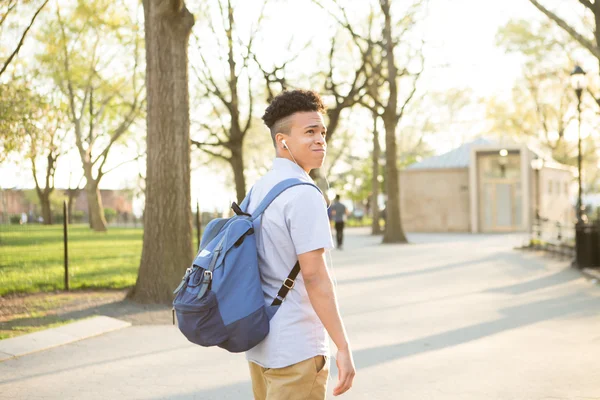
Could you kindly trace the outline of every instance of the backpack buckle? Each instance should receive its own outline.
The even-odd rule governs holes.
[[[212,271],[208,270],[205,270],[204,273],[204,278],[207,279],[212,280]]]
[[[284,286],[290,290],[294,287],[295,281],[289,278],[285,278],[287,279],[283,282],[283,286]],[[288,281],[290,282],[292,283],[288,283]]]

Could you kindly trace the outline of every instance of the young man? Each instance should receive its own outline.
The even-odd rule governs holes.
[[[345,205],[340,202],[340,195],[336,195],[335,200],[330,207],[335,224],[336,236],[337,246],[340,250],[343,249],[343,233],[345,222],[345,218],[348,213]]]
[[[255,228],[263,290],[266,304],[270,305],[296,262],[300,262],[301,272],[270,324],[270,332],[260,344],[247,352],[255,400],[299,399],[325,399],[329,371],[328,358],[328,332],[338,349],[336,360],[340,378],[332,393],[339,395],[351,388],[355,373],[355,369],[348,339],[338,309],[336,297],[324,257],[325,250],[333,247],[324,198],[316,188],[306,185],[289,188],[275,199],[262,215]],[[312,169],[321,167],[326,156],[325,129],[323,117],[324,107],[319,95],[311,91],[296,90],[282,93],[274,98],[262,118],[270,130],[276,152],[273,168],[254,185],[247,212],[252,213],[271,188],[285,179],[295,178],[314,183],[308,174]]]

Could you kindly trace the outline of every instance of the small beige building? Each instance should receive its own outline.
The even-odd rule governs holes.
[[[413,232],[506,232],[529,231],[537,213],[543,218],[563,224],[574,224],[575,214],[573,195],[575,170],[571,167],[560,164],[543,154],[523,144],[504,144],[481,138],[444,154],[423,160],[406,168],[400,175],[401,214],[405,230]]]

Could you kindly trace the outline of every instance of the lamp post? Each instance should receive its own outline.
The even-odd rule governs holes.
[[[582,200],[582,181],[581,183],[582,168],[581,133],[581,101],[582,93],[586,86],[586,72],[577,64],[571,74],[571,84],[576,94],[578,102],[577,108],[578,112],[578,188],[577,211],[577,222],[578,224],[582,222],[582,209],[583,205]]]
[[[540,179],[541,175],[540,172],[543,168],[544,164],[544,160],[537,155],[536,158],[531,161],[531,166],[535,173],[535,190],[536,194],[535,205],[535,212],[534,221],[531,225],[531,235],[536,234],[539,243],[541,239],[542,232],[540,211],[541,207],[541,190]],[[533,239],[529,245],[533,246]]]
[[[535,205],[536,203],[535,210],[535,216],[537,222],[540,217],[541,193],[540,176],[541,176],[540,172],[543,168],[544,162],[543,158],[537,157],[531,161],[531,166],[535,173],[535,182],[536,194]]]

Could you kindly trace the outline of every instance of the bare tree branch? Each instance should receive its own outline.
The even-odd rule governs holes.
[[[133,162],[143,157],[143,154],[138,154],[135,158],[128,160],[122,162],[103,172],[102,174],[103,176],[115,170],[123,165],[128,163]]]
[[[263,74],[267,91],[267,102],[270,102],[274,96],[274,91],[272,85],[276,83],[280,85],[282,91],[287,90],[289,86],[287,81],[285,78],[285,70],[288,64],[294,61],[311,43],[310,41],[298,52],[296,52],[294,56],[279,65],[275,65],[272,70],[266,70],[258,59],[254,53],[253,58],[256,64]]]
[[[100,41],[100,37],[101,36],[97,35],[96,40],[93,46],[92,57],[89,70],[90,70],[88,80],[86,86],[84,90],[84,97],[81,103],[80,113],[78,114],[83,115],[86,104],[91,91],[93,90],[92,84],[92,80],[95,74],[94,73],[96,69],[97,61],[96,57],[97,53],[97,47]],[[90,133],[91,136],[91,130]]]
[[[98,180],[103,174],[102,169],[107,159],[108,152],[114,143],[124,134],[134,121],[137,116],[137,112],[139,111],[138,101],[137,97],[132,105],[129,112],[118,127],[116,128],[111,136],[109,143],[107,144],[105,148],[96,158],[92,163],[93,166],[97,163],[100,158],[103,158],[98,170]]]
[[[228,137],[228,129],[223,122],[222,118],[222,114],[217,107],[214,101],[210,91],[200,77],[196,68],[193,65],[192,68],[196,75],[201,85],[205,88],[206,92],[200,95],[201,98],[208,99],[212,107],[213,112],[218,120],[222,131],[225,137]]]
[[[199,80],[205,88],[208,91],[218,98],[225,106],[231,113],[233,108],[232,101],[227,100],[224,95],[220,90],[214,78],[207,62],[200,51],[200,58],[203,64],[203,68],[201,68],[201,73],[204,78]],[[200,76],[196,67],[192,63],[192,67],[198,77]],[[211,87],[206,83],[210,83]]]
[[[217,141],[215,145],[224,147],[228,149],[231,149],[231,144],[229,140],[225,139],[225,140],[220,137],[219,136],[208,124],[204,123],[200,123],[200,126],[206,130],[209,134],[210,137],[214,137],[216,141]]]
[[[252,46],[254,40],[258,32],[258,30],[264,18],[264,12],[269,0],[265,0],[261,9],[255,28],[251,29],[250,36],[247,47],[247,52],[244,57],[243,66],[244,69],[247,69],[250,57],[254,54]],[[248,94],[249,102],[248,115],[247,120],[244,126],[241,130],[241,135],[243,139],[249,130],[252,120],[253,115],[254,97],[251,90],[252,84],[252,75],[248,73]]]
[[[594,9],[594,5],[588,0],[579,0],[580,3],[589,9],[593,11]]]
[[[70,76],[69,54],[67,46],[67,42],[64,23],[63,22],[60,13],[60,7],[57,6],[57,18],[61,31],[61,36],[64,60],[65,78],[67,85],[67,92],[72,119],[75,129],[76,145],[83,160],[89,159],[91,148],[84,149],[83,145],[81,127],[81,116],[77,116],[75,101],[75,96],[72,82]]]
[[[31,28],[35,20],[39,14],[49,1],[50,0],[45,0],[43,4],[38,8],[31,20],[28,26],[23,33],[19,42],[16,48],[8,58],[5,62],[0,72],[0,76],[1,76],[13,59],[19,52],[24,42],[25,38],[27,34]]]
[[[216,157],[224,160],[228,162],[230,161],[230,158],[218,153],[216,153],[205,148],[205,146],[210,146],[210,144],[207,144],[192,140],[191,143],[199,148],[204,152],[214,157]]]
[[[370,43],[370,39],[364,37],[356,33],[354,29],[350,23],[347,15],[344,8],[341,6],[337,0],[333,0],[333,1],[339,10],[342,14],[345,20],[340,19],[337,15],[329,10],[325,7],[323,5],[320,0],[313,0],[313,3],[329,13],[336,21],[337,23],[348,31],[354,40],[363,42]]]
[[[407,106],[410,102],[415,94],[417,89],[417,84],[420,78],[423,71],[424,71],[424,67],[423,48],[421,48],[420,52],[421,64],[421,68],[419,72],[415,75],[415,78],[413,82],[413,86],[411,92],[407,97],[402,105],[397,117],[398,119],[402,119],[404,113]]]
[[[8,5],[8,7],[6,11],[0,20],[0,27],[1,27],[8,16],[15,7],[16,7],[17,3],[15,0],[8,0],[10,1]]]
[[[536,0],[529,0],[534,6],[544,14],[555,22],[559,26],[568,33],[578,42],[589,51],[597,58],[600,59],[600,50],[598,47],[594,46],[593,42],[589,40],[579,33],[562,19],[552,12],[547,9]]]
[[[340,146],[338,146],[340,150],[334,157],[331,162],[328,163],[329,165],[327,169],[327,176],[331,176],[331,172],[344,154],[346,154],[344,150],[348,148],[350,144],[350,139],[348,135],[343,135],[342,138],[342,142]]]

